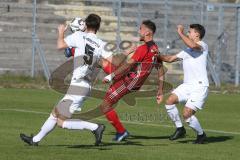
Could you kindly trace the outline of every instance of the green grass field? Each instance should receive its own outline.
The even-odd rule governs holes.
[[[19,138],[19,133],[36,134],[47,117],[53,107],[62,96],[53,91],[45,89],[0,89],[0,159],[3,160],[45,160],[52,159],[57,160],[104,159],[108,160],[115,159],[129,159],[148,160],[152,159],[175,160],[188,160],[193,159],[204,160],[237,160],[240,156],[240,94],[225,95],[221,94],[210,94],[204,110],[196,114],[199,119],[208,136],[208,144],[198,145],[191,144],[195,137],[193,131],[188,128],[187,133],[187,137],[173,142],[168,140],[168,136],[174,131],[173,125],[167,117],[164,107],[157,105],[154,99],[138,99],[136,107],[129,107],[124,102],[120,102],[117,109],[121,118],[131,135],[126,141],[120,143],[112,142],[111,140],[114,134],[114,129],[107,122],[104,117],[100,117],[91,121],[107,124],[104,134],[102,146],[97,147],[93,146],[94,138],[90,132],[86,131],[71,131],[57,128],[42,141],[38,147],[33,147],[25,145]],[[84,106],[86,110],[97,105],[101,101],[94,99],[88,99]],[[182,109],[182,105],[178,108]]]

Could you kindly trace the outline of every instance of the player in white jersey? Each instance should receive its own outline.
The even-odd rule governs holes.
[[[24,134],[20,134],[20,137],[22,140],[30,145],[36,146],[44,137],[54,129],[56,125],[62,128],[80,130],[86,129],[91,131],[95,136],[95,145],[99,145],[101,142],[102,136],[105,126],[101,124],[97,124],[76,119],[71,119],[72,115],[76,110],[80,110],[83,103],[90,93],[91,89],[91,83],[93,78],[94,80],[97,70],[97,64],[100,59],[105,59],[111,61],[112,53],[104,50],[105,43],[96,36],[96,32],[99,30],[101,19],[98,15],[94,14],[90,14],[85,20],[87,28],[86,33],[82,32],[76,32],[64,38],[64,33],[67,28],[65,25],[60,25],[58,28],[58,38],[57,45],[58,49],[64,49],[70,47],[75,47],[74,62],[74,69],[72,78],[70,86],[65,96],[54,108],[48,119],[46,120],[38,134],[34,136],[27,136]]]
[[[174,55],[161,55],[160,58],[163,61],[172,63],[171,62],[182,60],[183,62],[184,82],[173,91],[166,101],[166,105],[165,106],[168,114],[171,119],[175,124],[176,128],[177,128],[173,135],[170,136],[170,140],[175,140],[185,136],[186,131],[182,124],[176,104],[180,102],[186,102],[183,112],[183,118],[189,125],[197,134],[197,139],[193,142],[196,144],[202,144],[206,138],[206,135],[201,126],[198,120],[195,115],[196,111],[202,109],[208,94],[208,88],[209,84],[207,74],[207,60],[208,48],[207,44],[201,41],[205,34],[205,30],[203,26],[199,24],[191,24],[189,28],[188,36],[184,34],[184,28],[182,25],[178,25],[177,30],[178,34],[185,44],[186,44],[187,48],[179,53]]]

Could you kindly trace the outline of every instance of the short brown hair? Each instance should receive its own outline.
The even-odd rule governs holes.
[[[146,20],[141,23],[143,24],[149,29],[154,33],[152,34],[154,34],[156,30],[156,26],[155,23],[150,20]]]
[[[190,24],[190,28],[195,30],[199,33],[200,37],[201,40],[204,36],[205,34],[205,29],[202,25],[198,24]]]
[[[96,31],[97,32],[99,30],[101,21],[101,17],[96,14],[89,14],[85,20],[86,25],[88,29],[92,29]]]

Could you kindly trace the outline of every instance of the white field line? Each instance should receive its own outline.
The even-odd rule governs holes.
[[[149,123],[134,122],[121,120],[121,122],[125,123],[126,124],[144,125],[147,126],[160,127],[171,128],[175,128],[174,126],[168,125],[155,124]],[[27,113],[42,114],[47,115],[51,113],[43,112],[35,111],[20,109],[0,109],[0,111],[5,111],[20,112]],[[233,132],[218,130],[208,129],[204,129],[205,131],[215,133],[225,134],[240,135],[240,132]],[[104,121],[108,121],[105,119],[101,118],[97,118],[97,120]],[[191,128],[186,128],[189,129]]]

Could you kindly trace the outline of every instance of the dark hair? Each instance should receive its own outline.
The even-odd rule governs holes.
[[[149,28],[154,34],[156,30],[156,26],[155,23],[150,20],[146,20],[141,23],[143,24],[148,28]]]
[[[89,14],[85,20],[86,25],[88,29],[92,29],[96,31],[97,32],[99,30],[101,21],[101,17],[95,14]]]
[[[195,31],[197,31],[200,35],[200,39],[202,39],[204,37],[205,33],[205,29],[202,25],[198,24],[190,24],[190,28],[195,29]]]

